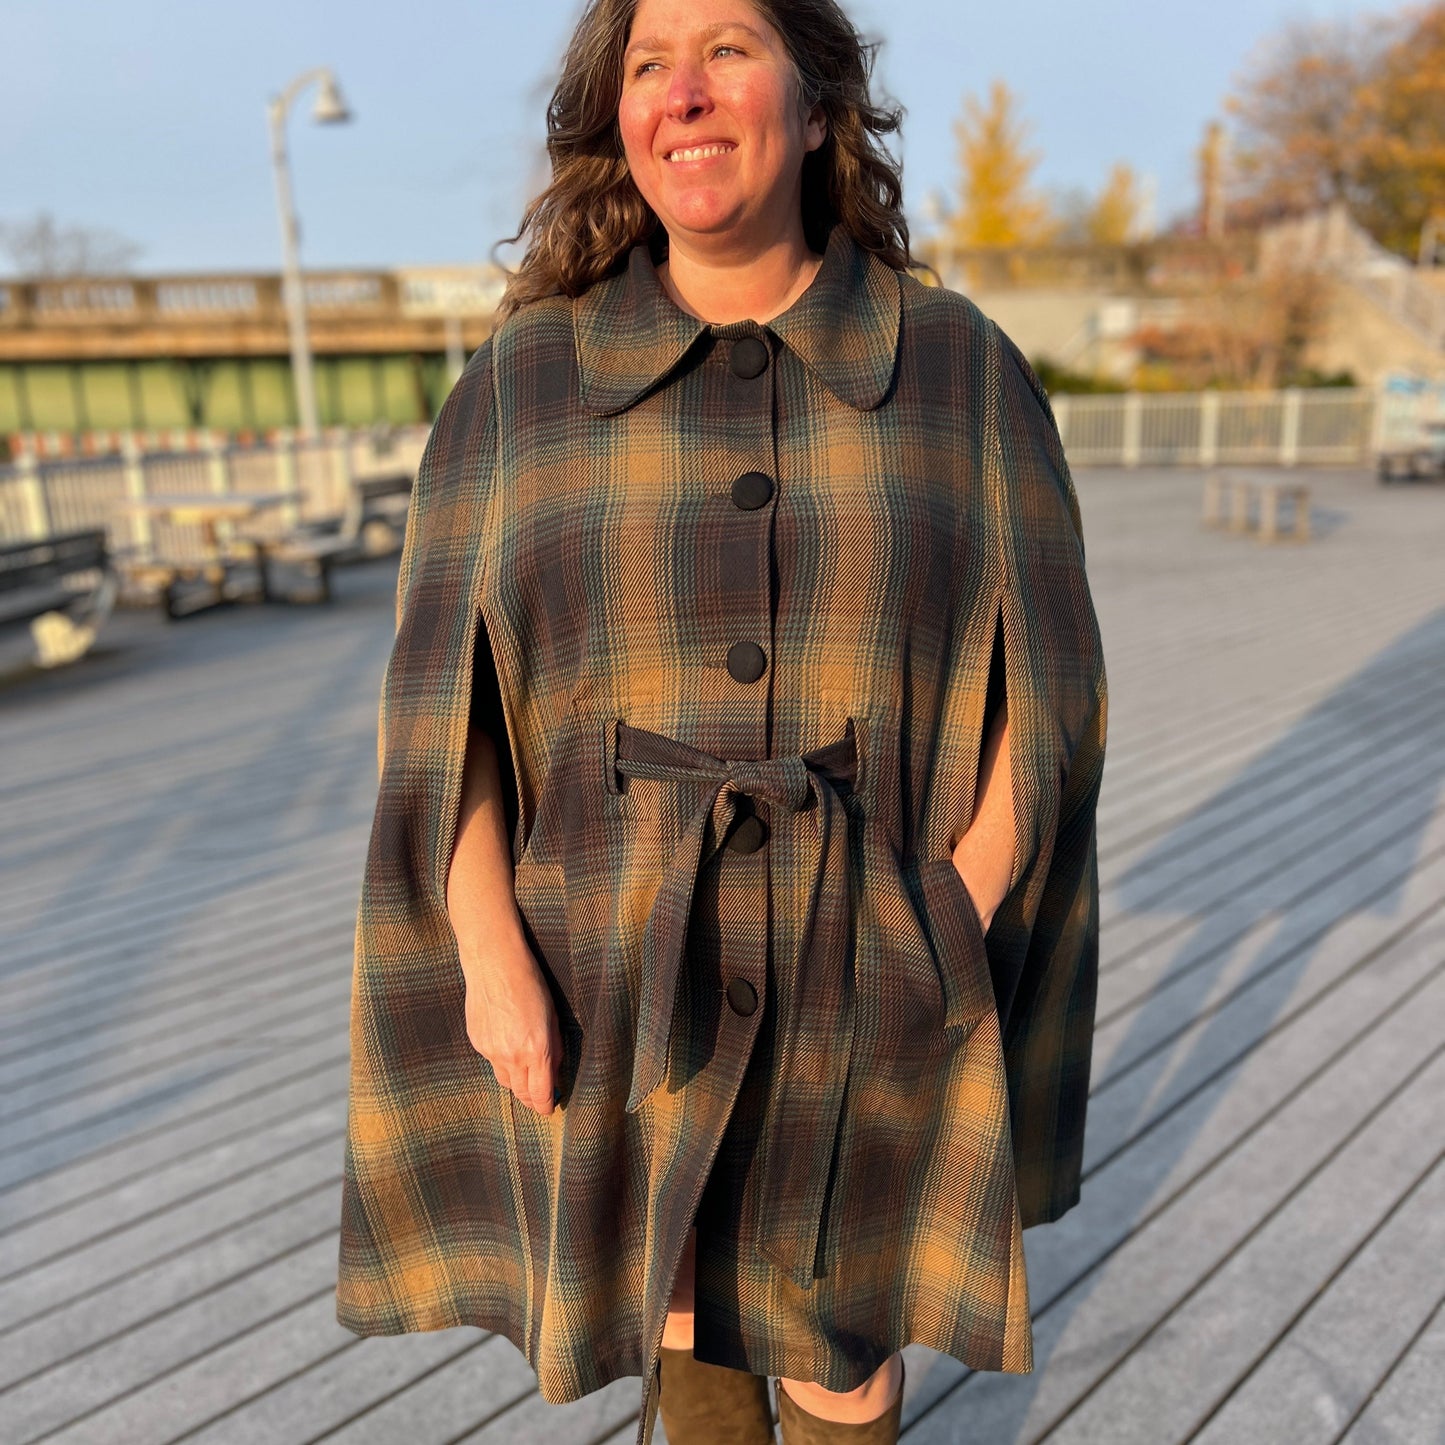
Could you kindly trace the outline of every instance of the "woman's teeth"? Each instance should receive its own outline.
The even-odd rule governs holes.
[[[728,153],[736,147],[729,145],[712,145],[707,146],[676,150],[667,158],[671,161],[692,161]]]

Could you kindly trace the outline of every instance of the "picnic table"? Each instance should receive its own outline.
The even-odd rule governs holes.
[[[173,619],[240,600],[273,600],[268,567],[270,539],[260,533],[246,531],[243,524],[252,523],[268,512],[301,499],[296,490],[261,493],[160,494],[126,500],[125,508],[178,528],[189,526],[196,529],[197,546],[164,555],[145,548],[123,557],[125,573],[143,586],[158,587],[166,615]],[[199,598],[185,585],[200,582]]]
[[[345,509],[339,514],[298,524],[282,536],[265,540],[265,564],[272,569],[278,565],[295,565],[314,581],[314,600],[329,601],[331,570],[338,565],[361,561],[393,551],[401,544],[413,481],[411,472],[397,471],[352,480]]]

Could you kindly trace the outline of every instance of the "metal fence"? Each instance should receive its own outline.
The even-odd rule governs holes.
[[[414,474],[429,430],[424,425],[397,429],[381,436],[373,429],[332,429],[312,444],[283,435],[270,445],[250,447],[230,446],[222,435],[199,438],[191,449],[147,450],[141,438],[130,438],[114,455],[80,458],[22,457],[17,464],[0,468],[0,542],[17,542],[79,529],[104,528],[113,552],[144,556],[158,540],[148,514],[130,504],[145,498],[171,494],[298,493],[300,499],[286,512],[287,521],[318,519],[344,513],[353,479],[403,470]]]
[[[1377,395],[1367,388],[1326,388],[1257,393],[1062,395],[1051,398],[1069,462],[1080,465],[1145,466],[1238,464],[1257,465],[1344,464],[1369,465],[1377,445]]]

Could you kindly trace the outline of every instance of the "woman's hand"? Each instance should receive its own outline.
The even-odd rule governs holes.
[[[485,963],[464,961],[467,1035],[474,1048],[490,1062],[499,1083],[541,1116],[553,1113],[563,1049],[556,1009],[545,976],[524,942],[506,950],[494,950]]]
[[[973,820],[953,849],[953,861],[973,899],[984,932],[989,928],[993,915],[1009,891],[1014,859],[1014,828],[1007,706],[1001,705],[982,751]]]
[[[556,1009],[544,973],[529,948],[517,905],[496,749],[488,734],[474,727],[469,732],[456,836],[447,881],[447,908],[466,982],[465,1023],[472,1046],[490,1062],[499,1083],[539,1114],[550,1115],[555,1107],[562,1048]]]

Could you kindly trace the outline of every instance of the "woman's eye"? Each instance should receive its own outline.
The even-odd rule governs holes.
[[[649,60],[638,63],[633,70],[634,77],[639,77],[647,73],[652,69],[659,66],[660,62],[653,60]],[[740,55],[744,53],[740,48],[729,44],[722,44],[714,47],[711,53],[714,57],[726,53]]]

